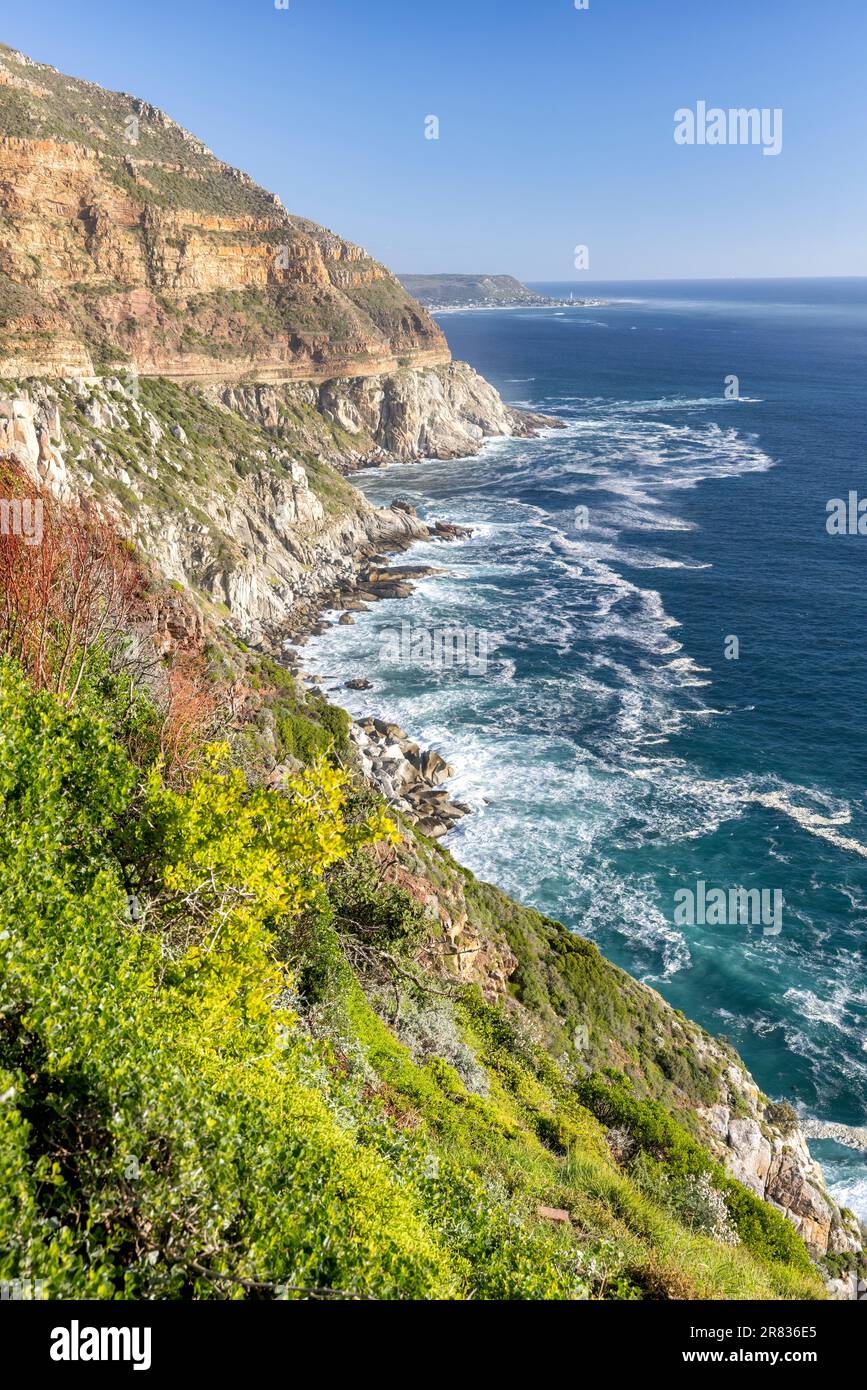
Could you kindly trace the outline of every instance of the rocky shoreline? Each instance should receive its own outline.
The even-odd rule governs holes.
[[[464,816],[470,813],[470,808],[462,803],[452,801],[442,784],[454,776],[455,771],[435,749],[421,749],[398,725],[371,716],[352,723],[350,734],[365,779],[385,797],[394,811],[423,834],[434,839],[442,838]]]
[[[433,840],[443,838],[472,808],[450,799],[444,785],[456,772],[436,749],[420,747],[397,725],[371,715],[351,722],[350,737],[364,781],[383,796],[396,816]],[[355,612],[365,611],[372,602],[409,596],[418,580],[446,572],[442,568],[428,565],[394,565],[387,554],[375,554],[361,561],[356,577],[311,604],[301,623],[283,643],[280,659],[297,679],[334,699],[342,689],[367,690],[373,684],[364,676],[340,677],[312,673],[304,667],[299,649],[333,625],[322,614],[339,610],[338,625],[352,625]],[[471,528],[436,521],[427,528],[429,538],[449,542],[470,536]],[[390,508],[417,520],[415,508],[396,500]],[[416,538],[392,542],[387,549],[394,554],[406,550]]]

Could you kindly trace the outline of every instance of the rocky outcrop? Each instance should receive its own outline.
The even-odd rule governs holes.
[[[696,1044],[706,1059],[721,1066],[719,1102],[698,1111],[709,1142],[730,1173],[786,1216],[815,1257],[861,1252],[862,1240],[857,1220],[841,1211],[827,1191],[820,1166],[811,1157],[804,1133],[796,1122],[782,1128],[773,1118],[772,1108],[743,1067],[732,1063],[711,1039],[705,1037]]]
[[[826,1287],[829,1298],[835,1301],[867,1301],[867,1281],[856,1270],[848,1273],[826,1280]]]
[[[44,396],[35,401],[22,394],[0,399],[0,459],[9,458],[20,465],[38,488],[45,487],[62,501],[70,500],[75,495],[61,449],[63,438],[60,414],[55,402]]]
[[[351,436],[369,436],[388,459],[408,460],[426,457],[444,459],[474,455],[488,438],[528,435],[544,425],[553,426],[558,422],[507,407],[493,387],[465,363],[453,363],[441,368],[400,373],[392,376],[329,382],[319,392],[317,408],[324,417],[340,425]]]
[[[800,1123],[806,1138],[827,1139],[862,1152],[867,1153],[867,1128],[850,1126],[807,1118]]]
[[[562,428],[559,420],[506,406],[495,389],[467,364],[452,361],[449,365],[361,377],[335,379],[322,384],[230,386],[218,394],[223,404],[279,437],[288,425],[294,429],[299,416],[306,412],[334,428],[330,440],[319,439],[332,463],[344,473],[368,466],[429,457],[441,459],[474,456],[488,438],[525,437],[545,428]]]
[[[372,717],[352,724],[350,734],[364,778],[383,795],[391,807],[406,821],[431,838],[440,839],[469,811],[469,807],[451,801],[443,785],[454,775],[454,770],[436,750],[420,748],[395,724]]]
[[[380,848],[375,852],[382,861],[382,880],[402,887],[425,911],[431,921],[433,930],[429,939],[419,948],[419,962],[436,976],[461,983],[477,985],[487,1003],[502,1002],[509,1005],[508,986],[518,966],[517,959],[502,934],[479,931],[473,922],[462,885],[456,877],[435,884],[423,864],[411,862],[412,846],[410,841],[405,850],[410,856],[410,863]]]
[[[192,590],[212,616],[228,618],[249,642],[291,626],[300,613],[319,606],[330,594],[354,586],[360,563],[386,549],[399,549],[430,534],[427,527],[405,508],[375,508],[321,464],[313,486],[305,466],[288,449],[249,426],[223,446],[218,443],[227,411],[195,400],[197,430],[173,420],[171,413],[191,406],[180,387],[154,397],[112,377],[100,382],[40,382],[0,400],[0,456],[14,460],[38,486],[62,500],[100,508],[137,542],[165,578]]]
[[[279,199],[215,156],[195,137],[147,102],[78,80],[0,46],[0,376],[92,375],[98,368],[133,366],[141,373],[210,381],[316,379],[392,371],[400,365],[446,363],[450,355],[441,330],[389,272],[359,247],[284,209]]]

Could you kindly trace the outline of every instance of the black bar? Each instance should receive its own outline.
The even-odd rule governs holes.
[[[367,1375],[392,1379],[397,1366],[411,1379],[423,1368],[402,1352],[398,1338],[409,1329],[431,1339],[428,1354],[439,1360],[435,1348],[445,1349],[443,1334],[454,1330],[461,1338],[445,1359],[472,1357],[474,1350],[490,1370],[499,1353],[511,1358],[520,1348],[547,1380],[554,1361],[580,1381],[593,1365],[618,1378],[624,1373],[679,1370],[700,1379],[710,1372],[758,1368],[770,1380],[795,1370],[827,1376],[857,1366],[865,1327],[857,1305],[842,1303],[685,1303],[457,1304],[396,1303],[378,1307],[364,1301],[362,1315],[345,1301],[303,1299],[286,1302],[231,1301],[173,1303],[7,1301],[0,1303],[0,1332],[4,1348],[21,1366],[58,1379],[131,1376],[134,1382],[184,1371],[256,1374],[265,1364],[283,1368],[287,1383],[311,1376],[310,1355],[321,1358],[321,1371],[327,1374],[342,1356]],[[105,1354],[130,1352],[127,1360],[52,1360],[51,1351],[103,1349],[102,1341],[87,1329],[127,1329],[128,1337],[106,1338]],[[322,1341],[331,1326],[345,1329],[344,1318],[351,1318],[349,1337]],[[131,1357],[150,1363],[135,1372]]]

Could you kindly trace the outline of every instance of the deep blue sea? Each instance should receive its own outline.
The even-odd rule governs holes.
[[[448,575],[423,581],[410,600],[384,602],[312,643],[304,662],[314,671],[370,674],[374,690],[340,696],[347,709],[394,718],[423,743],[436,745],[459,770],[453,793],[476,809],[447,839],[452,852],[477,873],[595,940],[604,952],[712,1032],[732,1039],[765,1091],[820,1119],[867,1125],[867,536],[829,536],[825,505],[853,489],[867,498],[867,280],[693,282],[539,286],[550,294],[581,293],[611,300],[605,307],[448,313],[439,317],[456,358],[469,361],[513,403],[551,412],[567,427],[531,441],[494,441],[475,459],[405,465],[358,475],[372,501],[409,500],[425,515],[474,525],[472,540],[453,546],[419,545],[411,559],[448,566]],[[710,887],[780,890],[782,930],[770,936],[758,925],[677,925],[675,893],[702,881]],[[387,638],[403,621],[418,629],[461,624],[488,635],[487,670],[435,669],[382,657]],[[867,1157],[824,1141],[814,1147],[839,1198],[867,1218]],[[736,374],[741,399],[725,399],[725,381]]]

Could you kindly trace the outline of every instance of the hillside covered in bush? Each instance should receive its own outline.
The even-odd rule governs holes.
[[[746,1077],[734,1056],[602,958],[595,947],[477,881],[442,848],[394,820],[354,767],[345,716],[299,686],[285,670],[216,629],[167,646],[165,614],[191,601],[160,581],[106,522],[46,499],[42,546],[7,535],[0,550],[0,1279],[40,1279],[48,1297],[145,1298],[586,1299],[823,1297],[822,1274],[790,1221],[729,1173],[700,1116]],[[27,481],[7,465],[5,493],[21,492]]]

